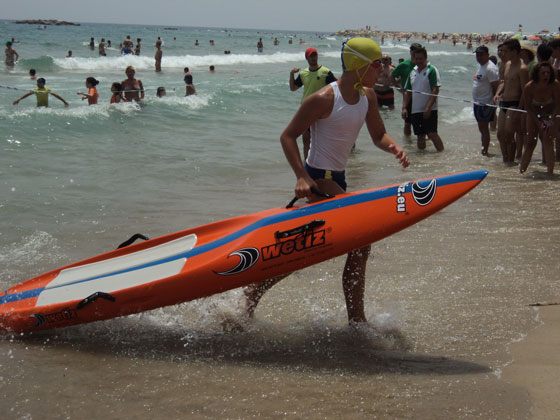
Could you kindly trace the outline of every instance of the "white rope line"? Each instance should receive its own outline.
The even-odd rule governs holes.
[[[405,91],[413,93],[429,96],[434,96],[440,98],[452,100],[460,102],[468,103],[481,106],[485,106],[502,109],[503,110],[509,111],[509,110],[523,113],[527,113],[527,111],[522,109],[506,107],[503,107],[499,105],[493,104],[488,104],[465,99],[451,97],[438,94],[439,95],[413,90],[400,88],[395,86],[389,86],[382,84],[376,83],[375,86],[395,88],[400,91]]]

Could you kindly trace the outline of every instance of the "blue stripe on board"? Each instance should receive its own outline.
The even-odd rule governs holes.
[[[396,195],[396,186],[338,199],[322,201],[312,206],[296,209],[283,213],[266,217],[235,232],[213,242],[200,246],[181,254],[131,268],[114,272],[106,275],[93,277],[58,286],[51,288],[63,287],[139,270],[182,258],[191,258],[208,252],[240,238],[258,229],[278,223],[334,210],[345,207],[385,198]],[[484,170],[480,170],[436,178],[438,186],[442,186],[484,179],[489,172]],[[0,304],[37,297],[45,288],[40,288],[0,297]],[[411,184],[409,184],[405,192],[410,192]],[[424,181],[428,183],[434,178]]]

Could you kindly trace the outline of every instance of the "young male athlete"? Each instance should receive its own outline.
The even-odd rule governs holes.
[[[326,85],[331,83],[336,80],[336,79],[332,72],[327,68],[318,63],[318,51],[314,48],[308,48],[305,52],[305,57],[309,65],[307,69],[300,71],[300,68],[294,67],[290,72],[289,84],[291,91],[295,91],[303,86],[304,88],[303,94],[301,102],[302,102],[310,95],[314,93]],[[308,130],[303,133],[302,137],[304,149],[304,158],[307,158],[310,146],[310,132]],[[298,78],[294,78],[295,73],[299,73]]]
[[[361,128],[365,121],[374,144],[381,149],[394,155],[401,165],[406,168],[409,164],[409,160],[403,149],[387,133],[378,109],[377,99],[373,89],[377,76],[382,71],[381,60],[381,50],[375,41],[365,38],[352,38],[343,44],[342,55],[343,74],[340,79],[326,86],[306,99],[282,134],[280,139],[285,155],[297,178],[295,193],[297,198],[310,197],[312,202],[321,199],[312,193],[312,187],[325,193],[337,195],[346,191],[345,171],[346,163]],[[364,310],[365,268],[370,251],[370,245],[348,253],[342,280],[349,322],[367,322]],[[265,292],[285,276],[281,276],[250,286],[244,291],[247,298],[247,311],[251,317],[259,301]],[[302,161],[296,139],[311,126],[311,148],[305,165]]]

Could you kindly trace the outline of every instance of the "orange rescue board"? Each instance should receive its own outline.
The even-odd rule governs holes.
[[[0,330],[19,332],[55,328],[123,316],[204,297],[305,268],[375,242],[414,224],[447,206],[478,185],[487,176],[487,171],[474,171],[409,182],[344,194],[320,202],[289,208],[278,208],[225,220],[134,244],[51,271],[14,286],[0,294]]]

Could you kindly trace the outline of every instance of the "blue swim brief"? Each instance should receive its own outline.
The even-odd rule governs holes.
[[[318,169],[311,167],[306,163],[305,168],[310,177],[314,180],[319,179],[331,179],[337,183],[345,192],[347,188],[347,184],[345,178],[345,171],[334,171],[328,170]]]

